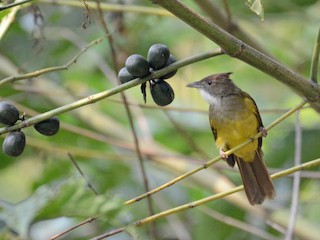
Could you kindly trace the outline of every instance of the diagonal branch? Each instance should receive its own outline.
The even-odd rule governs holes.
[[[141,14],[146,14],[160,16],[171,16],[172,18],[172,14],[165,10],[158,8],[142,6],[133,5],[129,4],[123,4],[107,3],[103,2],[100,4],[100,8],[104,11],[113,12],[127,12]],[[74,7],[83,8],[83,5],[81,1],[75,0],[38,0],[39,3],[43,3],[55,5],[66,6]],[[97,6],[94,1],[85,1],[87,5],[90,9],[97,9]]]
[[[268,56],[260,52],[254,48],[246,44],[219,27],[215,24],[211,23],[194,11],[189,8],[183,3],[177,0],[150,0],[150,1],[159,5],[166,9],[199,32],[217,44],[228,54],[232,57],[236,58],[264,72],[290,87],[300,95],[308,99],[312,102],[311,105],[317,112],[320,112],[320,89],[316,84],[311,81],[309,81],[300,75]]]
[[[127,204],[132,204],[152,195],[166,188],[171,186],[179,181],[180,181],[196,173],[197,172],[207,168],[212,165],[219,161],[222,158],[219,156],[207,162],[202,166],[190,171],[185,173],[186,174],[181,175],[174,179],[154,189],[135,198],[129,200],[124,203],[124,204],[129,205]],[[284,114],[279,118],[266,127],[266,130],[269,130],[277,125],[283,121],[291,115],[302,108],[307,102],[306,100],[305,100],[301,102],[301,103]],[[253,140],[258,138],[262,136],[262,132],[259,132],[258,134],[239,145],[227,151],[226,153],[228,156],[245,146],[252,142]]]
[[[240,27],[236,22],[232,21],[229,7],[228,2],[227,0],[223,0],[223,4],[226,12],[226,14],[223,14],[220,7],[216,6],[214,2],[210,0],[195,0],[196,4],[210,17],[212,21],[220,27],[233,35],[256,49],[265,53],[266,51],[258,42],[253,39],[244,31]]]
[[[0,135],[4,133],[16,130],[30,126],[49,118],[57,115],[83,106],[88,105],[109,97],[116,94],[133,87],[141,84],[149,80],[155,79],[160,77],[179,68],[196,62],[223,54],[220,50],[213,50],[208,52],[196,55],[176,62],[167,67],[152,73],[148,76],[141,79],[138,78],[110,89],[88,96],[82,99],[76,101],[72,103],[62,106],[41,114],[37,115],[12,126],[8,127],[4,127],[0,128]]]
[[[158,220],[167,216],[193,208],[197,207],[210,202],[241,191],[245,188],[241,185],[227,191],[221,192],[202,199],[173,208],[160,212],[156,214],[137,221],[133,223],[134,226],[139,227],[148,223]],[[320,158],[317,159],[295,166],[271,175],[271,178],[274,179],[280,178],[296,172],[301,171],[308,168],[320,166]],[[104,239],[105,238],[119,233],[124,231],[125,227],[122,227],[95,237],[90,240]]]
[[[106,35],[92,41],[83,49],[75,56],[69,61],[63,65],[59,66],[56,66],[45,68],[31,72],[27,73],[10,76],[0,80],[0,87],[5,84],[12,83],[19,80],[23,80],[35,77],[37,77],[44,74],[57,71],[68,70],[71,65],[76,63],[82,54],[83,54],[88,51],[89,48],[93,46],[98,44],[106,38],[109,34]]]

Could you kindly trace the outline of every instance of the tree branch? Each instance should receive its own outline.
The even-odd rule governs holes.
[[[135,198],[129,200],[124,203],[127,205],[132,204],[152,195],[166,188],[171,186],[176,183],[200,171],[209,167],[217,162],[221,159],[221,155],[205,163],[201,166],[197,168],[185,173],[170,181],[154,189]],[[298,105],[284,114],[266,127],[265,129],[268,130],[272,129],[274,127],[283,121],[294,113],[302,108],[307,102],[308,101],[304,100]],[[227,151],[226,153],[228,156],[240,149],[249,144],[254,140],[252,139],[257,139],[262,136],[262,132],[259,132],[254,136],[241,144]]]
[[[212,57],[218,56],[224,54],[219,50],[213,50],[208,52],[189,57],[185,59],[176,62],[160,70],[153,72],[148,76],[141,79],[137,78],[129,82],[122,84],[111,89],[106,90],[92,95],[76,101],[72,103],[62,106],[41,114],[37,115],[12,126],[8,126],[0,128],[0,135],[4,133],[16,130],[30,126],[54,116],[86,105],[91,104],[111,96],[133,87],[141,84],[149,80],[156,79],[181,67]]]
[[[217,44],[228,54],[232,57],[237,58],[262,71],[278,80],[288,86],[292,88],[295,92],[311,101],[311,105],[316,111],[320,113],[320,90],[318,86],[311,81],[309,81],[300,75],[268,56],[260,52],[254,48],[246,44],[227,32],[216,25],[207,21],[207,20],[178,0],[150,0],[150,1],[159,5],[166,9],[199,32]]]
[[[105,3],[101,3],[100,6],[103,11],[114,12],[128,12],[142,14],[146,14],[162,16],[173,16],[167,11],[162,9],[151,7],[139,6],[127,4],[119,4]],[[55,5],[67,6],[74,7],[83,8],[83,4],[81,1],[75,0],[67,0],[69,1],[61,0],[38,0],[39,3],[43,3]],[[89,8],[92,9],[97,9],[97,6],[94,1],[85,1]]]
[[[256,41],[240,28],[240,26],[231,19],[231,15],[227,0],[223,0],[223,4],[226,12],[226,14],[223,14],[220,7],[216,6],[213,1],[209,0],[195,0],[196,4],[198,4],[201,9],[209,16],[214,23],[228,32],[246,43],[262,52],[266,53],[266,50]]]
[[[313,82],[317,83],[317,77],[319,61],[320,49],[320,28],[317,35],[317,37],[314,48],[311,64],[310,77],[310,78]]]
[[[184,211],[192,208],[197,207],[215,200],[220,199],[224,197],[243,190],[243,184],[232,189],[222,192],[215,194],[205,198],[173,208],[160,212],[156,214],[137,221],[133,223],[134,226],[139,227],[146,224],[176,213]],[[283,177],[298,171],[301,171],[308,168],[320,166],[320,158],[319,158],[287,169],[272,175],[271,176],[272,179],[275,179]],[[112,235],[117,234],[124,231],[125,228],[122,227],[92,238],[91,240],[103,239]]]

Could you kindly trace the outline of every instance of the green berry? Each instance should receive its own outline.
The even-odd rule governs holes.
[[[51,136],[57,133],[59,129],[60,123],[58,118],[57,117],[54,117],[50,118],[41,122],[35,124],[34,127],[38,132],[42,134],[47,136]]]
[[[174,92],[172,88],[166,81],[162,80],[157,80],[153,82],[152,82],[150,86],[151,95],[155,103],[160,106],[164,106],[170,104],[174,99]]]
[[[26,143],[26,140],[25,135],[23,132],[19,131],[13,131],[12,133],[11,131],[5,139],[2,146],[3,152],[7,155],[15,157],[20,155],[23,151],[25,147]]]
[[[16,123],[16,122],[19,118],[19,112],[16,107],[6,102],[0,102],[0,122],[6,125],[12,125]]]
[[[150,74],[149,67],[150,69],[150,66],[147,60],[142,56],[138,54],[134,54],[130,56],[126,59],[125,66],[128,72],[134,77],[141,78],[146,76]]]
[[[153,70],[158,70],[166,66],[167,61],[170,55],[170,52],[167,46],[163,44],[153,44],[149,49],[147,58],[150,65]]]
[[[119,71],[118,76],[118,78],[122,84],[130,81],[136,78],[132,76],[128,71],[126,67],[124,67]]]

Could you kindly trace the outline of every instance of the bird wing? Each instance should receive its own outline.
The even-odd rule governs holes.
[[[246,105],[251,112],[255,115],[257,119],[259,124],[257,125],[260,127],[256,130],[259,132],[260,131],[259,128],[261,127],[263,127],[263,125],[261,117],[257,106],[254,100],[248,93],[244,92],[242,92],[242,96],[244,97]],[[258,140],[259,145],[260,149],[262,145],[262,140],[261,136]]]

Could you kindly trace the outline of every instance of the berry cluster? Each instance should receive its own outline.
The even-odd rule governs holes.
[[[2,146],[3,152],[7,155],[15,157],[20,155],[23,151],[25,147],[26,143],[26,138],[24,133],[20,129],[15,131],[10,132],[5,139]],[[20,117],[18,109],[13,105],[6,102],[0,102],[0,123],[5,124],[3,125],[9,126],[13,125],[19,120],[24,121],[25,116]],[[48,119],[41,122],[34,124],[34,128],[40,133],[47,136],[51,136],[57,133],[59,129],[60,123],[58,117],[53,117]]]
[[[154,44],[149,48],[148,53],[147,59],[142,56],[138,54],[134,54],[128,57],[123,68],[119,71],[118,76],[121,83],[124,83],[132,80],[136,78],[142,78],[148,76],[152,71],[159,70],[177,61],[174,56],[170,52],[167,46],[163,44]],[[170,104],[174,99],[174,92],[172,88],[164,79],[168,79],[176,74],[177,70],[175,70],[165,75],[160,78],[149,81],[151,95],[155,103],[160,106],[164,106]],[[146,103],[146,83],[141,85],[141,90]]]

